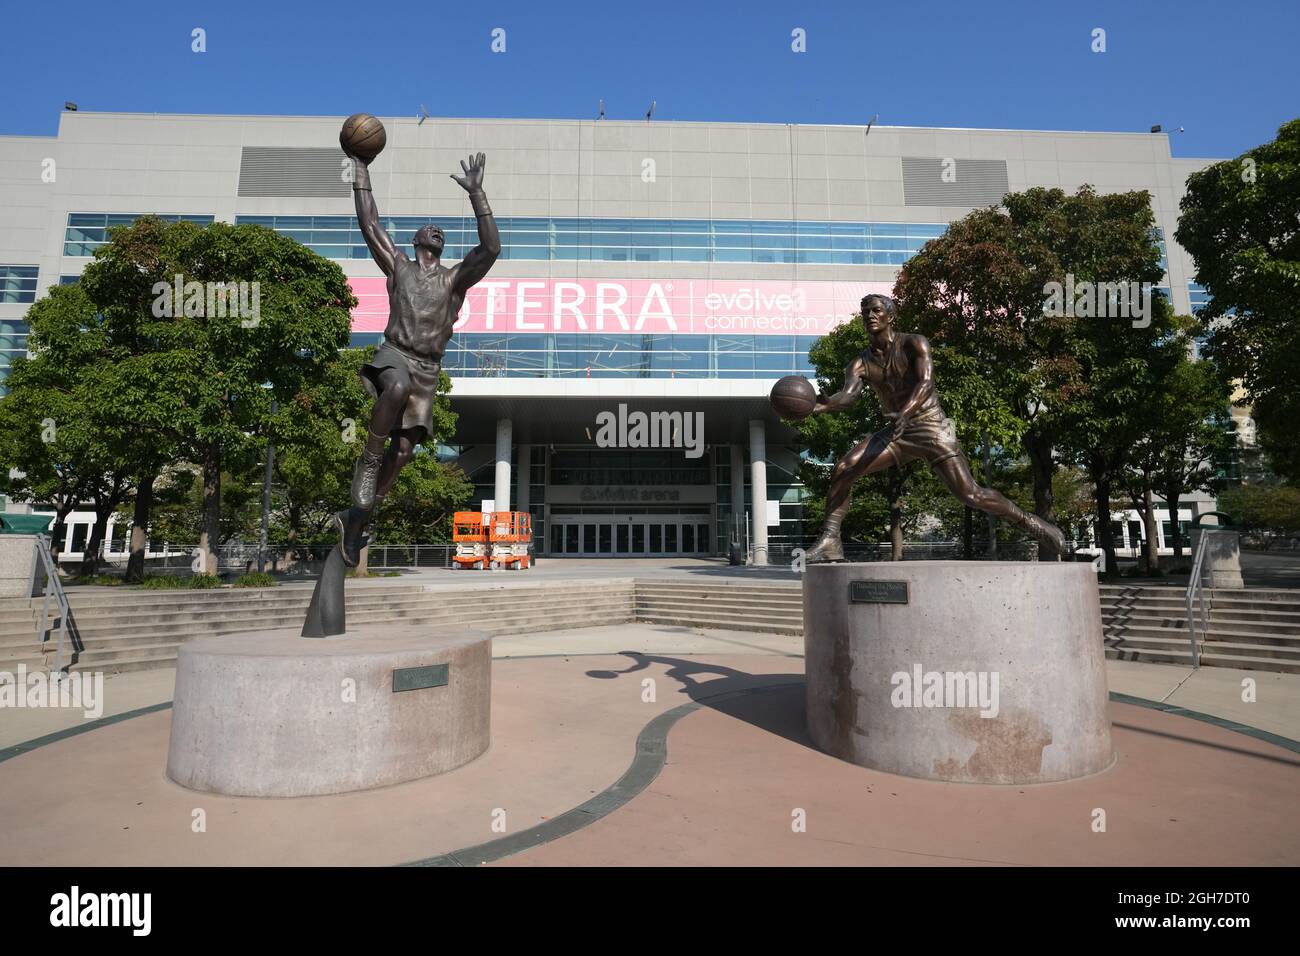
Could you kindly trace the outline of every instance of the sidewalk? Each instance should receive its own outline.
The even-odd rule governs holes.
[[[1182,666],[1107,660],[1109,689],[1114,693],[1162,702],[1267,731],[1294,740],[1300,740],[1300,675],[1217,668],[1192,669]],[[789,658],[789,670],[802,671],[803,638],[752,632],[694,629],[650,624],[621,624],[502,637],[494,640],[494,659],[616,654],[625,651],[696,656],[729,655],[783,656]],[[107,718],[172,700],[175,668],[105,675],[103,717]],[[80,710],[0,708],[0,749],[88,723]],[[1255,702],[1242,701],[1244,679],[1255,681]]]

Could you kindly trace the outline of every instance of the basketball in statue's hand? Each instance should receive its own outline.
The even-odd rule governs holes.
[[[805,418],[811,414],[816,406],[817,392],[813,385],[806,379],[800,376],[792,375],[779,379],[772,388],[770,395],[771,406],[785,419],[796,420]]]
[[[373,161],[386,145],[386,132],[380,120],[371,114],[359,113],[351,116],[344,122],[340,135],[340,144],[344,152],[368,164]]]

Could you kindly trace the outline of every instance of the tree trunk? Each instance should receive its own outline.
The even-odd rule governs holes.
[[[1024,445],[1030,461],[1033,480],[1035,504],[1034,513],[1044,520],[1054,524],[1054,496],[1052,483],[1056,468],[1053,456],[1054,444],[1049,438],[1032,432],[1024,437]],[[1040,542],[1038,546],[1040,560],[1049,560],[1055,556],[1046,543]]]
[[[1153,574],[1159,570],[1159,558],[1157,530],[1154,512],[1154,505],[1151,481],[1148,475],[1144,474],[1143,479],[1144,521],[1147,539],[1146,556],[1148,574]]]
[[[1183,546],[1181,530],[1178,516],[1179,504],[1181,496],[1181,488],[1174,486],[1162,490],[1170,514],[1171,532],[1171,546],[1173,553],[1173,559],[1176,563],[1182,558]]]
[[[1093,478],[1095,487],[1098,548],[1102,550],[1105,556],[1105,568],[1108,573],[1118,571],[1115,552],[1113,531],[1111,526],[1110,489],[1110,480],[1105,471],[1094,467]]]
[[[83,556],[79,573],[83,577],[91,577],[97,572],[100,561],[100,550],[105,534],[107,523],[116,505],[114,505],[105,510],[96,507],[94,524],[83,551]]]
[[[126,582],[131,583],[140,583],[144,580],[145,561],[147,545],[147,532],[151,509],[156,475],[145,475],[140,478],[135,498],[132,524],[130,534],[129,556],[126,571]]]
[[[889,486],[891,561],[903,561],[903,516],[901,500],[903,487],[903,480],[900,476],[892,479]]]
[[[198,568],[199,573],[216,574],[218,569],[218,556],[217,551],[220,541],[221,456],[217,448],[210,446],[204,455],[203,487],[202,530],[200,540],[200,552],[203,564]]]
[[[993,487],[992,472],[992,461],[991,446],[988,435],[984,432],[983,437],[982,462],[982,472],[983,484],[987,487]],[[997,517],[990,513],[986,515],[986,523],[989,541],[987,555],[987,560],[998,560]]]

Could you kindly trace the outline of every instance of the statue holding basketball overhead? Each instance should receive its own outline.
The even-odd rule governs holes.
[[[978,486],[948,418],[936,398],[929,341],[923,335],[895,332],[896,304],[890,297],[872,294],[861,299],[861,319],[870,337],[870,346],[846,366],[842,389],[830,397],[816,393],[807,380],[793,375],[780,380],[772,390],[772,406],[786,418],[798,418],[846,409],[858,400],[867,386],[875,392],[891,425],[857,443],[835,466],[828,495],[825,522],[820,540],[805,554],[805,562],[844,561],[840,527],[849,507],[853,482],[856,478],[923,459],[962,504],[1008,520],[1028,531],[1057,554],[1064,553],[1065,541],[1059,529],[1035,515],[1026,512],[994,489]]]
[[[406,256],[382,227],[372,193],[368,167],[387,142],[381,122],[370,114],[358,114],[346,120],[339,141],[354,165],[353,189],[357,219],[372,256],[387,277],[389,317],[383,340],[372,360],[361,368],[363,383],[376,399],[363,449],[351,485],[352,506],[335,517],[342,533],[341,553],[346,564],[354,567],[366,542],[364,532],[377,505],[389,491],[416,447],[430,435],[441,361],[467,291],[487,274],[501,252],[500,236],[483,188],[484,153],[461,162],[463,176],[451,176],[468,194],[477,222],[479,244],[450,268],[440,263],[445,243],[444,232],[434,224],[425,225],[413,235],[414,258]]]

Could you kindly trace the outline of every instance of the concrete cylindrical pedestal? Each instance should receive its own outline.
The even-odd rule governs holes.
[[[44,584],[45,575],[38,553],[38,536],[25,534],[0,534],[0,597],[17,597],[26,598],[38,595]]]
[[[166,776],[189,789],[233,795],[285,797],[337,793],[379,787],[446,772],[479,756],[489,745],[491,639],[474,631],[437,637],[426,627],[369,625],[326,639],[306,639],[287,629],[198,638],[180,646]]]
[[[809,566],[803,582],[808,728],[814,743],[825,752],[865,767],[915,777],[971,783],[1024,784],[1067,780],[1102,771],[1113,763],[1100,606],[1096,576],[1090,564],[918,561],[861,564],[841,563]]]

